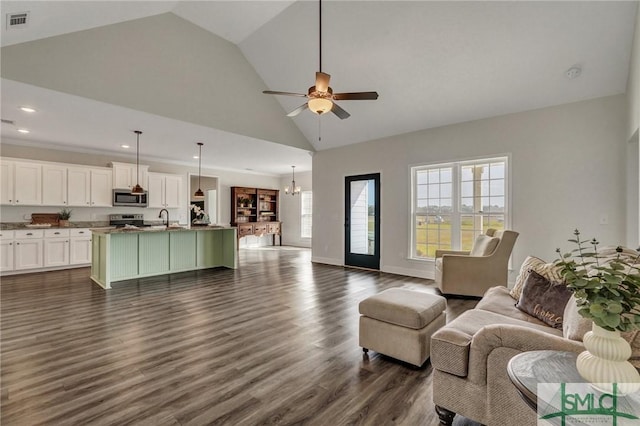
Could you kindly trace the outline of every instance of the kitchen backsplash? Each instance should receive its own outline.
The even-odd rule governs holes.
[[[157,220],[160,209],[153,208],[113,207],[97,208],[99,207],[71,207],[72,212],[70,222],[104,222],[108,223],[110,214],[118,213],[129,214],[143,214],[146,221]],[[46,206],[3,206],[0,210],[0,221],[3,223],[12,223],[16,222],[31,223],[31,213],[54,213],[59,212],[61,208]],[[182,224],[186,224],[188,220],[187,212],[176,209],[169,209],[170,217],[172,221],[177,220]]]

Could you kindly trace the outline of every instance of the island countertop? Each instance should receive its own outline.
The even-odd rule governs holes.
[[[235,229],[234,227],[214,225],[208,226],[175,226],[153,225],[153,226],[117,228],[113,227],[105,227],[89,228],[93,233],[100,234],[123,234],[138,233],[161,232],[202,231],[212,231],[230,229]]]

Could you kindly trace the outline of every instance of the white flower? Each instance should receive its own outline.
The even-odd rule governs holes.
[[[196,217],[199,217],[203,215],[204,213],[201,207],[198,206],[194,204],[191,204],[190,207],[191,210],[195,213]]]

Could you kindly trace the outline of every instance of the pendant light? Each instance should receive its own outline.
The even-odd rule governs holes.
[[[195,192],[193,196],[193,198],[203,198],[205,197],[204,193],[201,189],[201,167],[202,149],[203,143],[201,142],[196,143],[199,147],[199,157],[198,155],[199,163],[198,184],[198,188]]]
[[[142,135],[142,131],[136,130],[133,132],[136,133],[137,144],[136,159],[136,184],[133,188],[131,192],[132,195],[143,195],[145,192],[143,188],[139,185],[139,138],[141,133]]]
[[[295,177],[295,173],[294,175],[295,170],[295,166],[291,166],[292,168],[292,179],[291,186],[289,186],[285,187],[285,194],[290,194],[294,196],[302,191],[300,186],[296,186]]]

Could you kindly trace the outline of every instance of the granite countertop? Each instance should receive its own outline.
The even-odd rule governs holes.
[[[196,230],[205,231],[211,231],[225,229],[235,229],[234,227],[214,225],[204,226],[171,226],[167,227],[163,225],[152,226],[135,228],[96,228],[92,229],[92,233],[105,234],[138,233],[142,232],[146,233],[151,232],[171,232],[192,231]]]
[[[25,225],[30,225],[30,222],[12,222],[0,223],[0,230],[10,230],[33,229],[58,229],[81,228],[92,228],[109,227],[109,223],[102,221],[95,221],[91,222],[70,222],[68,227],[53,226],[44,228],[29,228]]]

